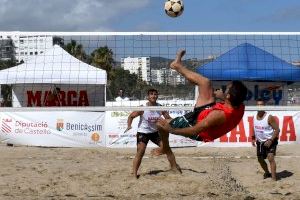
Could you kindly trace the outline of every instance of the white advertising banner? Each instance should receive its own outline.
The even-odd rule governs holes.
[[[2,142],[14,144],[34,146],[59,147],[88,147],[105,146],[104,122],[105,112],[74,112],[70,111],[64,112],[52,111],[43,112],[0,112],[1,120],[1,127],[0,138]]]
[[[213,142],[206,143],[198,142],[198,146],[207,145],[205,146],[226,147],[242,147],[252,146],[251,141],[252,141],[251,137],[253,134],[253,120],[256,115],[257,111],[246,111],[243,118],[236,128],[235,128],[230,132],[218,139]],[[279,140],[279,144],[300,143],[300,111],[271,111],[271,113],[275,118],[279,125],[280,131]]]
[[[134,119],[132,125],[132,129],[124,133],[127,127],[127,119],[130,113],[125,111],[106,111],[106,115],[105,123],[106,139],[107,137],[106,144],[107,147],[115,147],[119,148],[128,147],[136,147],[136,138],[137,128],[139,120],[139,117]],[[171,134],[169,139],[171,147],[179,147],[196,146],[197,142],[188,138],[180,136],[173,135]],[[179,116],[185,114],[186,111],[170,110],[169,113],[171,117]],[[155,147],[156,145],[149,141],[148,147]]]
[[[92,147],[105,146],[115,148],[136,147],[136,135],[139,118],[138,117],[133,120],[132,129],[124,133],[127,126],[127,119],[130,113],[127,111],[88,112],[76,111],[66,111],[62,112],[56,111],[43,111],[39,112],[0,112],[1,122],[0,141],[7,143],[34,146],[59,147]],[[225,147],[247,147],[251,146],[251,140],[253,123],[253,119],[257,111],[246,111],[242,120],[237,127],[230,132],[213,142],[206,143],[193,141],[187,138],[170,134],[170,147],[204,146]],[[272,111],[272,115],[275,116],[279,124],[280,131],[279,144],[300,143],[300,111]],[[169,110],[171,117],[183,115],[188,111]],[[150,148],[156,145],[149,141]]]

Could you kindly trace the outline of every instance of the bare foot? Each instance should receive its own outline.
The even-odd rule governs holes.
[[[159,156],[165,154],[162,150],[161,148],[155,148],[151,150],[151,155],[154,156]]]
[[[134,178],[139,179],[140,177],[140,175],[138,174],[134,176],[136,177]]]
[[[184,50],[179,50],[177,53],[175,60],[170,64],[170,68],[175,69],[175,70],[182,65],[182,61],[181,60],[184,55],[185,55],[186,51]]]
[[[179,165],[177,163],[175,167],[171,167],[171,171],[173,171],[173,172],[182,174],[182,171]]]
[[[135,178],[137,179],[141,176],[139,174],[133,172],[131,173],[134,177]]]

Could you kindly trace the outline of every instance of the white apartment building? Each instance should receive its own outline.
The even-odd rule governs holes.
[[[164,83],[168,83],[169,69],[164,68],[162,69],[151,70],[151,77],[152,83],[162,84]]]
[[[185,84],[185,78],[176,71],[171,69],[161,68],[163,69],[155,70],[151,70],[151,77],[152,83],[165,84],[171,85],[174,86],[181,84]]]
[[[121,58],[121,67],[125,70],[129,70],[131,74],[133,73],[137,74],[139,78],[140,78],[148,83],[152,80],[151,79],[150,73],[151,75],[150,68],[150,57],[138,57],[130,58],[132,57],[129,57],[125,58]]]
[[[34,35],[25,35],[27,36],[21,35],[16,32],[14,35],[13,33],[10,35],[5,37],[12,39],[15,49],[14,48],[15,53],[15,57],[18,62],[23,61],[21,60],[25,61],[37,55],[43,54],[44,52],[53,47],[53,38],[52,36]]]
[[[181,84],[185,84],[185,78],[176,71],[172,69],[171,69],[169,73],[168,80],[168,84],[175,86]]]

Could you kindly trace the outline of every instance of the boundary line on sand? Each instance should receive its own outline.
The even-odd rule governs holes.
[[[180,159],[249,159],[258,158],[255,156],[176,156],[176,160],[177,158]],[[300,158],[300,156],[275,156],[275,158],[282,158],[287,159],[296,158]],[[118,156],[115,158],[120,159],[128,158],[130,159],[134,159],[134,156]],[[143,158],[149,159],[150,158],[158,158],[159,156],[158,157],[154,156],[144,156]]]

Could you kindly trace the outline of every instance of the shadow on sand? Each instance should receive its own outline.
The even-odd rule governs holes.
[[[280,172],[277,172],[277,178],[278,180],[290,177],[295,173],[285,170],[284,170]]]
[[[173,170],[152,170],[147,173],[145,174],[150,175],[157,175],[161,173],[167,173]],[[182,168],[180,169],[183,171],[188,171],[200,174],[204,174],[208,172],[206,171],[197,171],[192,169]]]

